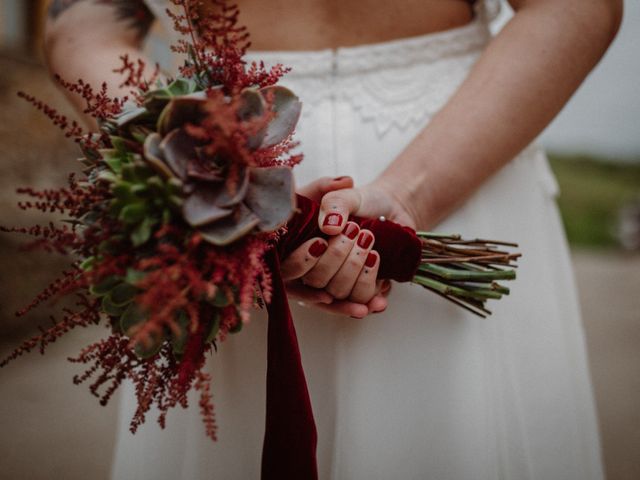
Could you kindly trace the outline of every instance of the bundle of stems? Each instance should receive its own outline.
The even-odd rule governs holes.
[[[441,234],[429,232],[416,232],[422,243],[422,262],[412,281],[483,318],[491,314],[485,305],[488,299],[499,299],[509,294],[509,289],[497,282],[501,280],[512,280],[516,278],[515,262],[522,254],[505,251],[505,247],[518,247],[513,243],[480,239],[467,240],[458,235]]]

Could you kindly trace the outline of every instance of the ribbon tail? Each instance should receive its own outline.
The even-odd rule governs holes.
[[[266,259],[272,274],[272,297],[267,309],[269,317],[268,332],[267,384],[266,403],[266,426],[262,459],[262,480],[276,480],[289,479],[314,480],[318,479],[316,453],[317,435],[310,398],[302,365],[299,347],[283,281],[280,271],[280,264],[276,250],[272,249],[267,255]]]

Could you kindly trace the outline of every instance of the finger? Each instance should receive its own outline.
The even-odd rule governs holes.
[[[369,308],[369,313],[380,313],[386,310],[388,304],[388,300],[385,296],[381,295],[375,295],[367,304],[368,310]]]
[[[333,297],[324,290],[317,289],[305,286],[299,281],[291,281],[286,284],[287,293],[290,297],[298,300],[312,304],[330,304],[334,301]]]
[[[377,281],[376,294],[367,304],[370,313],[380,313],[386,310],[388,303],[388,296],[392,287],[392,283],[386,279]]]
[[[326,250],[328,245],[325,239],[316,237],[305,242],[295,250],[282,262],[281,267],[282,276],[285,281],[299,278],[303,276],[315,266],[319,259]]]
[[[343,226],[349,215],[357,212],[361,203],[361,195],[357,189],[350,188],[341,190],[329,192],[322,197],[318,221],[321,231],[330,235],[336,235],[342,230]]]
[[[361,319],[365,317],[369,314],[369,307],[366,305],[345,300],[335,300],[330,304],[315,303],[314,307],[326,312],[334,315],[347,316],[358,319]]]
[[[311,287],[324,289],[342,265],[349,254],[355,243],[355,239],[359,232],[359,228],[357,224],[353,222],[348,222],[344,230],[341,234],[331,237],[329,240],[327,249],[310,271],[303,276],[303,283]]]
[[[345,299],[350,296],[359,278],[369,286],[370,294],[368,298],[351,299],[359,303],[366,303],[372,298],[375,293],[375,275],[369,275],[370,268],[365,266],[366,261],[376,261],[376,255],[373,256],[373,260],[369,259],[370,251],[373,245],[374,237],[372,233],[368,230],[361,230],[354,245],[349,254],[340,268],[332,278],[326,288],[327,292],[337,299]],[[365,275],[364,270],[368,271]]]
[[[323,196],[327,193],[335,190],[352,188],[354,183],[352,178],[348,176],[343,176],[334,178],[328,177],[323,177],[312,182],[299,189],[298,188],[298,193],[320,203]]]
[[[380,262],[379,254],[374,251],[368,251],[364,264],[364,268],[362,268],[351,291],[350,300],[360,303],[367,304],[376,294],[376,279]]]

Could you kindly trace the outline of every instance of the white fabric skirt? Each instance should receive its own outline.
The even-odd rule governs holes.
[[[387,311],[361,320],[335,317],[294,305],[293,311],[319,435],[318,456],[320,479],[348,480],[433,479],[594,480],[602,478],[598,433],[579,311],[568,251],[555,200],[557,189],[543,152],[533,144],[486,183],[464,206],[438,227],[439,231],[519,242],[523,255],[511,295],[491,305],[495,315],[487,319],[479,319],[415,285],[394,284]],[[313,52],[266,52],[255,57],[291,66],[294,70],[281,81],[300,95],[305,108],[297,134],[306,159],[295,171],[300,185],[321,176],[352,175],[358,185],[372,180],[403,150],[462,83],[490,37],[486,24],[480,16],[474,23],[449,31],[380,44]],[[190,409],[169,413],[166,430],[160,430],[152,413],[135,437],[127,431],[136,401],[129,386],[121,399],[120,429],[112,475],[113,479],[141,480],[258,479],[265,419],[266,318],[258,311],[240,334],[230,337],[208,361],[214,382],[214,399],[219,425],[218,443],[206,439],[195,399]]]

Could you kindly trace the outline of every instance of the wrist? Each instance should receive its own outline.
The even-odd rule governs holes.
[[[391,210],[389,218],[394,219],[401,218],[405,220],[401,223],[409,224],[414,228],[421,229],[425,228],[424,214],[419,207],[423,203],[416,198],[416,191],[405,179],[383,174],[372,182],[371,186],[376,189],[382,192],[384,196],[389,198],[391,206]]]

